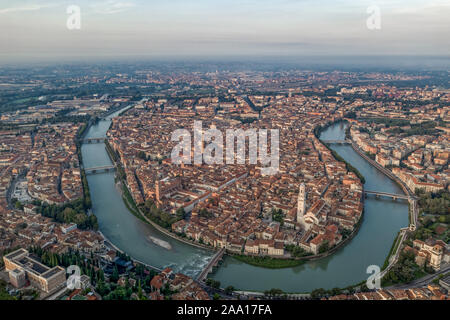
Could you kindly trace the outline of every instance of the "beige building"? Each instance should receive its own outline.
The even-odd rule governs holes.
[[[420,240],[413,240],[413,247],[418,250],[418,252],[415,259],[416,263],[420,266],[424,266],[427,261],[431,267],[436,271],[440,269],[441,262],[445,254],[445,243],[440,240],[433,240],[431,239],[425,242]]]
[[[11,283],[14,287],[19,288],[23,287],[26,283],[26,275],[24,271],[22,270],[16,269],[9,271],[9,279]]]
[[[278,242],[274,240],[255,239],[257,240],[247,240],[245,247],[245,253],[250,254],[257,255],[255,254],[263,255],[276,256],[280,256],[284,255],[284,245],[282,242]]]
[[[25,283],[20,279],[19,275],[23,272],[26,277],[30,282],[30,284],[38,289],[48,293],[53,291],[65,283],[66,279],[66,270],[58,266],[50,268],[30,257],[28,251],[23,248],[3,256],[6,271],[10,271],[10,278],[17,278],[17,285]]]

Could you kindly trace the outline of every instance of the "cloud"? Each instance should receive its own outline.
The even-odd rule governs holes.
[[[117,1],[109,0],[111,1],[106,1],[104,2],[91,5],[91,8],[93,8],[95,12],[102,14],[113,14],[122,12],[129,8],[134,7],[135,7],[135,4],[131,2],[125,2]]]
[[[30,5],[13,7],[2,9],[0,9],[0,14],[4,14],[16,12],[27,11],[35,11],[39,10],[56,6],[58,4],[37,4],[35,5]]]

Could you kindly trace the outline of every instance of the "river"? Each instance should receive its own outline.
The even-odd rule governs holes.
[[[369,265],[377,265],[382,266],[399,229],[408,225],[408,202],[367,198],[364,205],[365,211],[362,225],[356,236],[344,247],[329,257],[316,261],[307,262],[299,267],[280,269],[268,269],[249,265],[226,256],[221,266],[211,277],[221,282],[222,288],[231,285],[242,290],[264,291],[273,288],[278,288],[288,292],[308,292],[317,288],[345,287],[359,282],[367,278],[366,270]],[[171,266],[174,270],[193,276],[199,273],[211,256],[210,252],[181,243],[163,234],[135,217],[126,209],[119,191],[115,186],[113,173],[103,173],[88,176],[94,212],[98,218],[100,231],[116,246],[134,258],[157,267]],[[362,158],[348,145],[332,145],[333,149],[362,173],[366,179],[365,188],[370,190],[403,193],[397,185]],[[82,144],[83,163],[86,168],[112,164],[103,144]],[[345,124],[340,123],[328,127],[322,134],[321,138],[328,140],[340,140],[345,138]],[[118,114],[114,113],[106,120],[100,122],[89,129],[86,138],[104,137],[110,124],[110,118]],[[168,242],[173,249],[168,250],[151,242],[148,235]]]

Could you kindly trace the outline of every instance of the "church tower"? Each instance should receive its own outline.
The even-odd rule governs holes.
[[[297,222],[302,224],[303,225],[304,224],[304,220],[303,220],[306,209],[306,188],[304,183],[301,183],[299,187],[299,190],[297,204]]]

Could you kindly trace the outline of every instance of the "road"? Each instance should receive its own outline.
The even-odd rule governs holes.
[[[8,208],[9,209],[14,209],[14,207],[12,203],[12,198],[11,196],[13,192],[18,181],[26,176],[28,169],[25,169],[23,172],[18,175],[12,180],[8,189],[6,193],[6,197]],[[18,158],[13,162],[15,163],[22,158]]]
[[[412,231],[415,231],[416,228],[418,223],[419,213],[418,200],[414,199],[412,200],[410,200],[411,208],[411,216],[412,214],[411,221],[412,219],[411,224],[413,226]]]
[[[407,234],[407,230],[405,229],[401,229],[399,237],[399,243],[394,254],[394,255],[389,258],[389,265],[382,271],[380,275],[380,279],[382,279],[393,266],[397,263],[401,250],[403,242],[405,239]]]
[[[64,283],[60,289],[55,292],[44,298],[46,300],[55,300],[61,297],[68,291],[69,291],[66,285],[66,282],[64,282]]]
[[[297,300],[310,299],[311,295],[308,293],[300,293],[296,294],[288,293],[284,293],[280,295],[271,297],[274,299],[278,299],[285,296],[287,297],[287,299]],[[239,294],[239,295],[247,297],[264,298],[268,298],[265,294],[261,292],[243,291],[235,291],[235,293]]]
[[[384,288],[386,289],[406,289],[422,287],[426,286],[430,283],[437,277],[441,274],[446,274],[444,273],[450,272],[450,263],[447,263],[442,266],[440,271],[437,272],[433,274],[425,276],[419,279],[417,279],[409,283],[405,284],[394,285],[389,287]]]
[[[231,295],[225,293],[225,290],[218,288],[220,289],[213,288],[209,286],[202,282],[194,280],[196,283],[212,297],[215,293],[219,294],[221,297],[221,299],[230,299],[228,300],[235,299],[236,297],[233,292]]]

